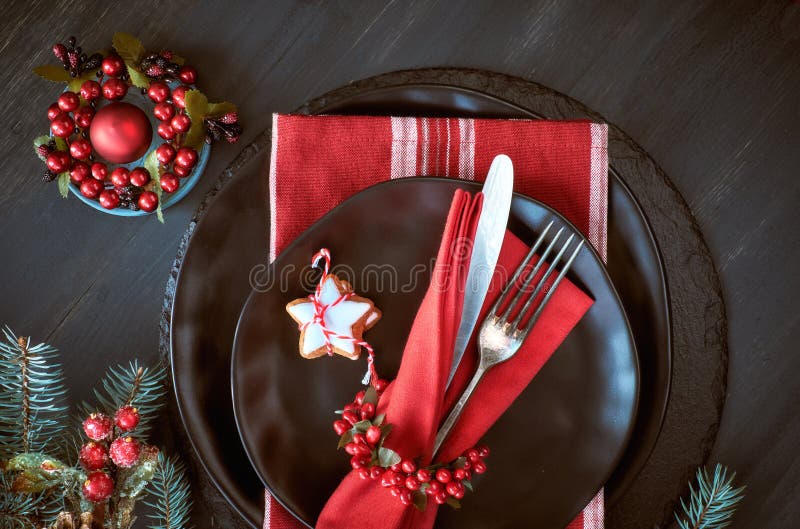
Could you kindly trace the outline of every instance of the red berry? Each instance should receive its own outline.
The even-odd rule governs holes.
[[[80,95],[83,99],[87,101],[91,101],[99,98],[102,93],[102,89],[100,85],[97,81],[91,80],[87,80],[81,85],[80,90]]]
[[[141,187],[146,185],[151,179],[150,174],[148,170],[142,167],[137,167],[130,171],[130,180],[131,184]]]
[[[107,189],[100,192],[98,199],[100,204],[104,209],[114,209],[118,207],[120,200],[119,195],[116,190],[111,189]]]
[[[399,473],[402,471],[400,463],[398,463],[391,465],[389,468],[394,472]]]
[[[431,480],[431,476],[430,472],[426,469],[419,469],[416,474],[417,479],[422,483],[426,483],[430,481]]]
[[[450,471],[444,468],[439,468],[436,472],[435,476],[438,481],[445,484],[451,481],[452,477]]]
[[[53,134],[56,136],[64,138],[70,136],[74,131],[74,123],[67,113],[62,113],[52,119],[50,127]]]
[[[371,479],[376,479],[380,478],[383,474],[385,470],[381,467],[377,466],[373,466],[370,470],[370,475]]]
[[[440,482],[436,481],[431,481],[427,489],[426,490],[426,494],[432,496],[444,490],[444,486]]]
[[[120,56],[114,55],[109,55],[102,60],[101,67],[102,70],[106,75],[115,77],[123,73],[125,66],[124,62]]]
[[[465,456],[469,461],[474,462],[478,461],[481,459],[478,453],[478,450],[471,448],[464,453]]]
[[[117,427],[123,431],[130,431],[136,428],[140,420],[138,409],[132,406],[123,406],[116,412],[114,420]]]
[[[101,181],[93,178],[91,179],[86,179],[80,183],[80,191],[82,195],[88,198],[93,199],[97,197],[103,189],[103,185]],[[84,428],[86,429],[85,423]],[[105,438],[103,437],[98,439]]]
[[[466,479],[467,473],[467,471],[462,468],[458,468],[453,471],[453,478],[456,480],[460,481],[464,479]]]
[[[481,458],[486,458],[490,455],[490,451],[489,447],[485,446],[479,446],[481,447],[477,447],[477,449],[478,453]]]
[[[473,463],[473,469],[475,473],[479,474],[483,474],[487,469],[487,468],[484,462],[480,461]]]
[[[387,381],[382,379],[378,379],[373,382],[373,385],[375,389],[379,394],[383,392],[386,388],[388,386],[388,382]]]
[[[368,444],[372,446],[376,445],[380,441],[381,435],[381,431],[379,427],[373,425],[368,428],[365,434],[365,437]]]
[[[127,186],[130,182],[130,172],[127,168],[123,167],[117,167],[111,171],[110,179],[114,186],[121,187]]]
[[[433,497],[435,502],[440,505],[446,503],[448,495],[446,491],[438,491]]]
[[[95,503],[99,503],[108,499],[112,494],[114,490],[114,482],[110,476],[106,473],[101,471],[97,471],[89,474],[82,487],[83,496],[89,501]]]
[[[351,428],[351,425],[347,422],[343,420],[338,420],[333,423],[333,428],[337,435],[341,436],[342,435]]]
[[[191,123],[191,119],[185,114],[176,114],[170,122],[171,127],[178,133],[183,133],[189,130]]]
[[[157,128],[157,132],[159,136],[166,140],[170,140],[175,137],[176,133],[169,123],[165,122],[161,122]]]
[[[238,121],[238,114],[235,112],[229,112],[224,115],[221,119],[222,123],[229,124],[237,123]]]
[[[173,165],[173,173],[177,175],[179,178],[183,178],[189,175],[192,171],[192,169],[190,168],[185,167],[177,165]]]
[[[356,470],[359,469],[363,468],[368,464],[368,460],[366,460],[361,456],[353,456],[350,461],[351,467]]]
[[[81,447],[79,455],[79,460],[82,466],[87,470],[98,470],[104,467],[108,461],[108,452],[104,445],[93,441],[90,441]]]
[[[88,128],[90,125],[95,113],[94,109],[90,106],[84,106],[77,109],[74,113],[74,119],[77,126],[84,129]]]
[[[143,191],[138,200],[138,205],[140,209],[147,212],[151,212],[156,210],[158,206],[158,197],[155,192],[149,191]]]
[[[369,402],[363,404],[360,411],[360,416],[362,420],[372,419],[375,413],[375,405]],[[176,165],[178,162],[177,157],[176,159]],[[180,155],[180,151],[178,154]]]
[[[96,162],[91,165],[91,171],[92,177],[100,181],[104,180],[107,176],[108,171],[106,165],[100,162]]]
[[[352,425],[353,425],[359,421],[358,417],[356,415],[353,411],[348,410],[343,412],[342,417],[343,419]]]
[[[353,439],[356,443],[361,445],[368,446],[368,445],[365,434],[361,433],[357,433],[353,435]]]
[[[399,497],[402,494],[403,490],[400,486],[391,486],[390,491],[391,495],[395,497]]]
[[[176,106],[182,109],[185,108],[185,95],[187,91],[191,89],[190,86],[182,85],[175,88],[172,93],[172,99]]]
[[[53,46],[52,50],[54,54],[59,60],[63,62],[66,60],[67,48],[62,44],[58,43]]]
[[[156,104],[153,110],[154,115],[158,120],[162,121],[166,121],[171,119],[175,114],[175,110],[174,106],[170,104],[165,102],[160,103]]]
[[[53,151],[46,156],[46,164],[49,170],[55,173],[59,173],[69,170],[71,161],[70,156],[64,151]]]
[[[353,456],[357,455],[357,449],[359,445],[353,442],[350,442],[345,445],[344,449],[347,454]]]
[[[79,107],[80,103],[80,98],[75,92],[67,91],[61,94],[58,99],[57,103],[60,109],[65,112],[71,112],[75,110]]]
[[[359,406],[363,404],[363,400],[365,396],[365,392],[366,391],[362,390],[356,394],[354,403],[355,402]]]
[[[110,457],[114,464],[122,468],[128,468],[134,465],[138,460],[140,455],[141,449],[139,442],[132,437],[120,437],[114,440],[111,444],[109,450]]]
[[[58,104],[59,103],[52,103],[48,108],[47,112],[48,120],[52,121],[54,119],[58,116],[63,113]]]
[[[410,474],[414,473],[417,470],[416,465],[413,461],[409,459],[406,459],[401,462],[401,468],[405,473]]]
[[[397,474],[390,470],[388,470],[383,473],[381,480],[381,485],[384,487],[390,487],[394,485],[394,479]]]
[[[113,423],[109,417],[101,413],[92,413],[83,423],[83,428],[85,433],[91,440],[98,441],[105,439],[112,433]],[[92,180],[86,180],[81,186],[82,193],[84,185],[90,183],[97,184],[101,190],[102,186],[98,181]]]
[[[420,487],[420,483],[418,479],[414,476],[408,476],[405,480],[405,487],[410,490],[415,491],[419,489]]]
[[[115,100],[122,99],[126,94],[129,86],[122,80],[115,78],[109,78],[102,87],[104,97],[109,100]]]
[[[87,140],[83,138],[78,138],[71,143],[69,148],[71,156],[76,159],[81,160],[85,160],[90,156],[92,152],[92,148],[91,143]]]
[[[408,506],[413,504],[413,493],[410,491],[403,491],[400,495],[400,500],[404,505]]]
[[[361,479],[365,479],[365,480],[370,478],[370,472],[367,468],[362,468],[358,470],[358,475]]]
[[[459,499],[463,498],[465,490],[464,486],[459,482],[451,481],[453,482],[448,483],[446,487],[446,491],[449,495],[455,497],[453,498]]]
[[[158,161],[162,164],[168,164],[174,160],[176,152],[173,146],[165,142],[156,149],[156,153]]]
[[[151,82],[148,88],[148,95],[153,102],[158,103],[163,103],[169,98],[170,94],[170,89],[168,85],[159,81],[155,81]]]
[[[78,184],[90,176],[90,170],[88,164],[80,161],[74,162],[70,171],[70,178],[73,183]]]
[[[182,67],[179,71],[178,76],[181,81],[186,84],[190,85],[196,83],[197,77],[197,73],[196,69],[192,67],[187,65]]]
[[[188,168],[194,167],[196,164],[198,159],[198,155],[196,150],[190,147],[182,147],[176,152],[175,164]],[[367,405],[372,409],[372,414],[374,414],[375,408],[374,404],[370,403],[364,403],[362,406],[362,412]]]

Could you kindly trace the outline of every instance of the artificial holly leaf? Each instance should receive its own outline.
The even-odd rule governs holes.
[[[193,89],[186,92],[184,98],[186,111],[193,123],[202,121],[208,115],[209,103],[207,97],[200,91],[196,89]]]
[[[199,153],[203,146],[206,134],[206,128],[204,120],[198,120],[192,119],[191,125],[183,141],[184,145],[191,147]]]
[[[457,510],[461,507],[459,500],[449,495],[446,501],[447,505]]]
[[[43,470],[49,472],[63,469],[67,466],[58,460],[42,453],[24,453],[16,456],[5,463],[4,468],[5,471],[38,471]]]
[[[129,62],[137,65],[143,59],[146,52],[145,48],[137,38],[130,34],[122,32],[118,32],[113,35],[112,44],[117,53],[126,63]]]
[[[386,424],[380,427],[381,431],[381,435],[380,442],[382,443],[392,430],[393,426],[392,424]]]
[[[229,102],[221,102],[219,103],[213,103],[209,104],[207,110],[206,117],[212,118],[216,118],[221,117],[228,113],[237,112],[237,107],[233,104]]]
[[[148,78],[131,64],[126,62],[127,71],[129,75],[131,81],[133,85],[139,88],[146,88],[149,86],[149,82]]]
[[[34,139],[33,144],[34,149],[37,155],[42,161],[46,161],[46,157],[40,155],[39,150],[40,146],[48,144],[51,140],[50,136],[42,135]]]
[[[378,400],[378,396],[377,392],[373,386],[369,386],[365,391],[363,399],[363,403],[370,403],[377,406]]]
[[[62,471],[66,470],[66,465],[58,460],[41,453],[24,453],[16,456],[4,464],[4,472],[18,472],[13,481],[12,490],[16,492],[34,493],[46,490],[62,482]]]
[[[378,462],[381,467],[387,468],[395,464],[400,463],[401,459],[400,455],[391,449],[387,448],[381,446],[378,450]]]
[[[458,469],[463,468],[467,460],[467,458],[463,456],[461,456],[454,461],[453,466]]]
[[[373,419],[372,422],[374,426],[381,426],[383,423],[385,419],[385,414],[380,414]]]
[[[162,194],[162,189],[160,184],[161,168],[157,158],[157,153],[155,149],[145,158],[144,165],[145,169],[150,173],[152,180],[153,190],[158,197],[158,205],[156,211],[156,215],[159,221],[163,224],[164,220],[161,202]]]
[[[353,440],[353,435],[354,435],[352,430],[348,430],[343,434],[341,436],[339,442],[337,446],[337,450],[342,448],[347,444]]]
[[[428,498],[426,494],[421,489],[414,492],[413,497],[413,504],[419,511],[423,511],[426,509],[427,505]]]
[[[140,458],[136,465],[130,469],[120,473],[117,478],[117,485],[120,495],[124,497],[137,497],[152,479],[155,473],[158,462],[158,449],[151,446],[147,446],[142,449]]]
[[[461,482],[464,486],[469,492],[474,492],[474,490],[470,480],[462,480]]]
[[[58,186],[59,192],[62,198],[67,198],[69,194],[70,175],[69,172],[63,172],[58,175]]]
[[[359,432],[361,433],[365,433],[370,426],[372,426],[372,425],[371,421],[367,420],[363,420],[354,424],[354,429]]]
[[[171,63],[172,61],[176,64],[181,65],[181,66],[185,64],[185,59],[182,57],[174,53],[172,53]]]
[[[79,94],[81,87],[83,83],[87,81],[96,79],[96,73],[99,69],[88,71],[82,75],[76,78],[70,80],[67,86],[68,90]]]
[[[57,136],[53,138],[55,142],[56,148],[56,150],[63,151],[67,151],[68,149],[66,141],[61,137]]]
[[[69,72],[58,66],[52,65],[41,65],[33,69],[34,73],[47,80],[54,82],[60,82],[65,83],[70,81],[71,79]]]

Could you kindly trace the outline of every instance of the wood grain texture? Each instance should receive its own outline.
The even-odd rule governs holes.
[[[215,147],[205,178],[185,200],[168,211],[166,227],[153,220],[104,217],[74,200],[58,200],[56,188],[39,182],[41,166],[30,151],[30,140],[46,129],[44,111],[59,89],[28,73],[32,67],[52,60],[49,49],[55,39],[77,34],[85,48],[107,46],[115,29],[137,33],[150,48],[172,48],[191,58],[200,71],[202,88],[213,98],[225,98],[239,103],[245,127],[244,146],[269,124],[270,111],[289,111],[307,100],[350,81],[394,70],[432,66],[457,66],[493,70],[530,79],[580,100],[634,138],[670,176],[698,221],[720,274],[729,321],[730,364],[725,412],[711,459],[733,466],[750,488],[733,527],[783,528],[800,519],[797,440],[800,436],[797,342],[800,338],[800,278],[794,272],[800,253],[796,205],[799,198],[800,134],[796,123],[800,112],[800,5],[791,1],[597,2],[297,2],[239,3],[131,1],[125,3],[6,1],[0,21],[0,83],[5,124],[0,149],[0,251],[6,273],[0,287],[0,320],[37,339],[48,339],[64,351],[76,401],[85,398],[105,365],[134,355],[156,360],[162,292],[178,243],[199,202],[238,151],[238,146]],[[198,527],[229,526],[229,516],[212,516],[202,500],[198,510]]]

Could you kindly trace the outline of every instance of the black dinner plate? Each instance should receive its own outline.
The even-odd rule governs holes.
[[[170,322],[171,365],[176,398],[185,430],[209,477],[231,504],[253,527],[260,527],[263,514],[263,494],[260,481],[245,454],[234,423],[230,397],[229,371],[232,339],[240,310],[250,291],[249,275],[253,267],[266,262],[268,251],[267,171],[268,149],[256,154],[246,165],[240,168],[209,205],[185,249],[175,289]],[[641,390],[636,424],[627,451],[606,486],[607,507],[611,507],[643,468],[659,434],[669,392],[671,368],[670,313],[662,261],[648,222],[629,189],[614,172],[612,158],[609,179],[608,270],[628,315],[639,355]],[[368,91],[325,107],[320,111],[341,114],[373,114],[540,118],[530,111],[487,94],[454,86],[410,84]]]
[[[383,318],[367,335],[378,354],[381,376],[391,379],[397,374],[408,332],[424,295],[454,191],[461,188],[477,193],[481,185],[452,179],[414,178],[380,183],[346,200],[297,238],[265,272],[242,310],[234,341],[231,373],[235,416],[244,447],[259,475],[278,501],[311,528],[326,502],[349,469],[349,459],[334,448],[338,438],[332,430],[333,411],[353,399],[366,364],[337,358],[309,361],[298,355],[298,328],[284,310],[287,302],[310,294],[309,259],[322,246],[330,249],[340,273],[352,283],[357,293],[373,300],[383,313]],[[492,448],[491,471],[475,482],[479,492],[465,500],[458,514],[443,508],[436,527],[447,529],[515,528],[525,526],[559,528],[568,524],[605,483],[621,457],[633,427],[638,394],[638,367],[634,341],[621,303],[598,255],[588,248],[579,254],[567,276],[595,301],[537,376],[482,440]],[[553,210],[523,195],[513,198],[509,224],[511,231],[529,244],[551,219],[572,234],[578,231]]]

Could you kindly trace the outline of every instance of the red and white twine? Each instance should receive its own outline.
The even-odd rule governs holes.
[[[357,339],[352,336],[338,334],[326,326],[324,318],[327,309],[349,299],[355,295],[353,291],[340,294],[338,298],[329,304],[324,304],[321,299],[322,289],[330,271],[331,255],[327,248],[321,248],[311,259],[312,267],[319,268],[320,259],[324,261],[322,274],[313,294],[307,296],[314,308],[314,316],[312,320],[299,325],[300,332],[304,331],[307,327],[313,324],[319,326],[322,332],[327,354],[333,357],[334,349],[331,339],[337,339],[351,342],[356,347],[362,347],[368,354],[367,360],[368,368],[362,380],[362,384],[374,383],[378,378],[374,363],[374,351],[367,341]]]

